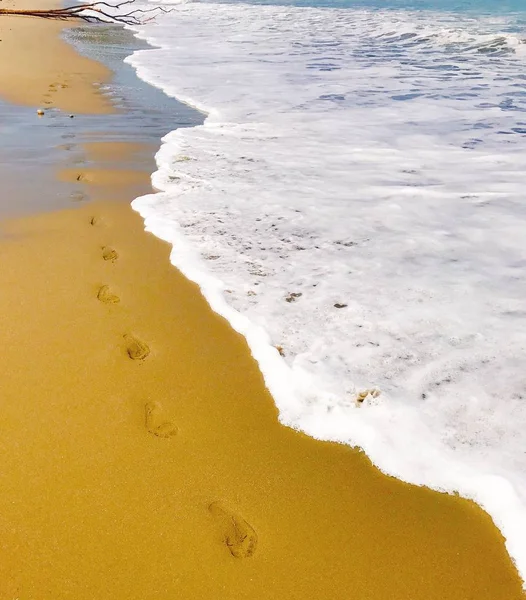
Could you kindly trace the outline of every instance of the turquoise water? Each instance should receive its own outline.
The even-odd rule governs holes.
[[[448,11],[477,14],[481,15],[519,13],[526,15],[526,0],[402,0],[319,0],[272,1],[263,0],[251,2],[251,4],[261,4],[289,6],[333,7],[344,8],[368,8],[384,10],[421,10]]]

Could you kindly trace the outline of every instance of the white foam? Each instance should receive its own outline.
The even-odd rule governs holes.
[[[461,493],[479,502],[493,517],[524,580],[526,573],[526,331],[523,324],[526,313],[526,204],[522,195],[526,184],[526,93],[521,39],[504,20],[463,18],[457,15],[374,11],[207,4],[185,4],[137,32],[159,48],[136,52],[129,60],[142,78],[209,114],[203,126],[175,131],[164,138],[153,180],[160,193],[137,199],[132,206],[144,216],[147,229],[174,245],[170,260],[186,275],[199,284],[210,305],[246,337],[279,409],[282,422],[319,438],[361,446],[379,468],[408,482]],[[382,394],[356,405],[357,392],[378,387]],[[284,360],[274,346],[283,347]]]

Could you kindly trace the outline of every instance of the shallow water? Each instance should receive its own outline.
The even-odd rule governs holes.
[[[522,193],[526,182],[526,31],[518,3],[500,3],[498,14],[489,2],[392,2],[385,11],[379,2],[347,2],[344,7],[211,3],[186,3],[137,32],[158,48],[136,52],[129,60],[143,79],[210,115],[203,126],[170,132],[158,154],[154,183],[163,193],[134,201],[151,231],[175,244],[171,260],[202,288],[211,305],[246,336],[286,424],[318,437],[361,446],[380,468],[407,481],[461,493],[476,500],[488,510],[507,538],[507,546],[524,578],[526,571],[526,449],[523,433],[526,422],[525,244],[526,209]]]
[[[80,164],[90,167],[81,145],[91,142],[131,142],[137,144],[158,144],[160,138],[175,127],[187,127],[202,123],[203,117],[200,113],[177,101],[139,79],[133,68],[123,62],[124,58],[137,49],[146,48],[147,44],[138,40],[129,32],[119,27],[102,25],[65,29],[64,36],[82,54],[105,64],[114,74],[110,83],[101,87],[101,92],[111,97],[117,111],[110,115],[70,115],[54,109],[46,110],[45,117],[37,117],[37,107],[18,106],[0,100],[0,113],[2,124],[0,130],[0,178],[2,182],[2,193],[0,197],[0,213],[1,217],[71,207],[88,198],[80,186],[58,181],[53,168],[58,164],[68,167]],[[134,157],[130,154],[129,169],[155,168],[148,147],[148,154]],[[45,183],[39,196],[34,195],[34,182],[36,178]],[[121,157],[121,165],[127,166]]]

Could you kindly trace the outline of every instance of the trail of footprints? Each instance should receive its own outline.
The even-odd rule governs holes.
[[[254,528],[239,514],[231,510],[221,502],[215,501],[208,505],[208,510],[216,525],[222,541],[230,556],[236,559],[248,558],[254,555],[258,541],[258,537]],[[150,401],[145,404],[144,422],[147,433],[156,438],[167,439],[175,437],[178,433],[178,428],[175,423],[164,418],[162,406],[159,402]],[[129,359],[135,361],[144,361],[150,354],[150,348],[146,343],[131,333],[125,333],[123,337],[126,353]],[[121,300],[118,295],[108,284],[104,284],[97,290],[97,299],[102,303],[108,305],[118,305]],[[101,257],[105,262],[116,263],[120,257],[117,250],[109,246],[101,246]],[[88,222],[92,226],[99,226],[102,222],[99,217],[93,215]]]
[[[49,106],[53,104],[53,98],[56,93],[61,89],[65,89],[69,87],[69,83],[66,81],[61,82],[57,82],[51,83],[48,87],[47,92],[43,96],[43,104]]]

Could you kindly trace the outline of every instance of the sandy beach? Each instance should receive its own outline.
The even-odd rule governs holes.
[[[359,450],[312,439],[279,424],[275,407],[244,339],[209,309],[199,290],[169,263],[170,247],[145,231],[142,220],[129,206],[133,198],[150,190],[149,174],[155,167],[152,148],[125,142],[113,143],[102,140],[85,145],[71,141],[63,150],[64,160],[51,168],[56,186],[80,185],[88,201],[67,208],[2,221],[0,245],[0,342],[4,350],[0,368],[0,449],[3,459],[0,474],[0,598],[8,600],[166,599],[171,598],[216,599],[509,600],[524,598],[518,574],[490,517],[471,501],[404,484],[379,472]],[[7,101],[35,108],[27,116],[36,120],[38,106],[76,114],[112,114],[114,108],[97,86],[113,76],[103,65],[83,57],[58,37],[65,24],[41,20],[3,17],[0,26],[0,95]],[[46,194],[36,165],[29,190],[26,184],[23,193]]]

